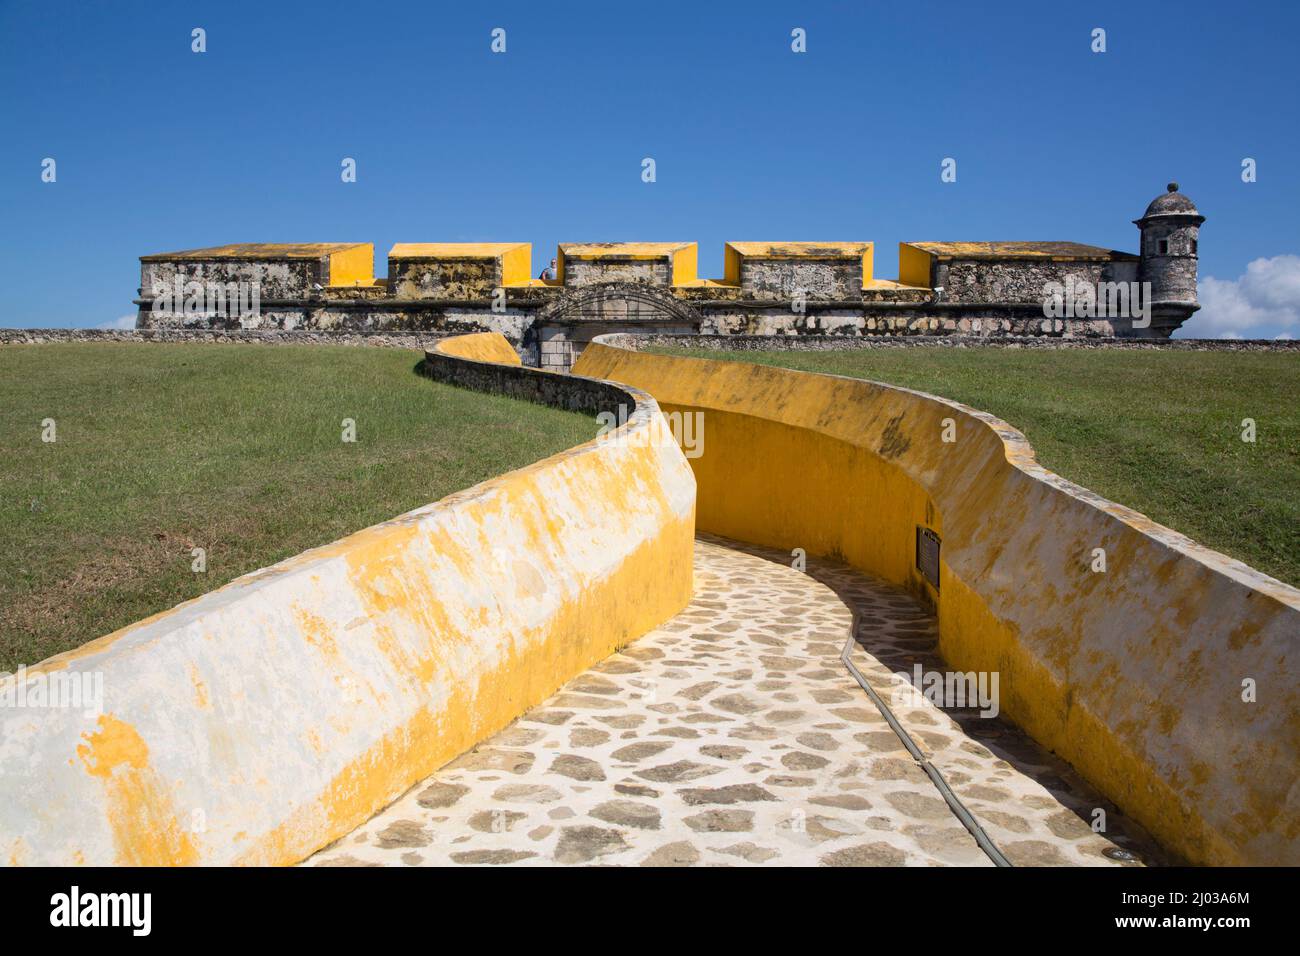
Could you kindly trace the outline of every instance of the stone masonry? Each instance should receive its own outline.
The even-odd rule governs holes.
[[[1149,837],[1059,761],[1006,722],[968,708],[944,709],[909,693],[898,673],[943,667],[935,652],[935,619],[909,595],[837,563],[810,560],[807,573],[790,568],[788,555],[703,536],[696,546],[696,598],[681,614],[571,681],[542,705],[424,780],[364,825],[305,861],[310,866],[551,865],[821,865],[826,866],[993,865],[840,659],[847,646],[853,661],[1003,855],[1014,865],[1131,866],[1171,862]],[[1104,831],[1093,829],[1098,809],[1106,811]]]
[[[1141,236],[1139,254],[1068,242],[901,242],[899,279],[876,279],[871,242],[731,242],[726,245],[723,279],[699,279],[695,243],[661,242],[560,244],[555,271],[534,277],[529,243],[398,243],[388,253],[387,277],[373,276],[373,246],[365,243],[244,244],[142,256],[137,328],[375,333],[416,332],[442,335],[496,330],[508,338],[527,364],[565,371],[594,335],[623,331],[671,334],[876,337],[957,335],[990,338],[1020,336],[1165,339],[1196,310],[1197,243],[1202,216],[1173,182],[1136,222]],[[1066,309],[1051,309],[1052,290],[1067,288]]]

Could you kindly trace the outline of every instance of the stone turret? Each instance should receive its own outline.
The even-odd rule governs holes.
[[[1166,338],[1199,308],[1197,297],[1198,241],[1199,227],[1205,220],[1191,200],[1179,192],[1178,182],[1169,182],[1168,191],[1151,202],[1142,218],[1134,221],[1141,231],[1139,281],[1150,283],[1152,318],[1147,335]]]

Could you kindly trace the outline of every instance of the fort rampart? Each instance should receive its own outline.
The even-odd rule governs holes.
[[[777,548],[840,557],[861,570],[907,588],[937,611],[941,656],[956,670],[999,673],[1004,714],[1057,754],[1171,849],[1195,863],[1297,865],[1300,827],[1293,791],[1300,765],[1299,591],[1045,470],[1022,434],[997,418],[954,402],[888,385],[759,365],[637,352],[638,336],[597,339],[577,363],[576,374],[621,380],[654,394],[666,414],[703,414],[703,454],[689,459],[698,481],[697,523],[702,531]],[[1091,567],[1098,547],[1107,554],[1104,574]],[[1271,698],[1268,707],[1253,703],[1248,687]]]

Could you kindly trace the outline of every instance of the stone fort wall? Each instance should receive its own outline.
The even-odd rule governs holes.
[[[1133,314],[1049,313],[1043,300],[1050,283],[1137,283],[1145,264],[1139,255],[1074,243],[901,243],[898,279],[875,278],[872,242],[727,243],[724,276],[718,280],[698,277],[696,243],[562,243],[553,272],[534,277],[528,243],[398,243],[388,253],[386,278],[373,276],[373,245],[353,243],[225,246],[141,257],[137,328],[143,330],[212,330],[311,333],[452,335],[479,332],[502,333],[528,365],[566,371],[595,335],[624,331],[670,334],[878,337],[929,336],[1107,338],[1166,338],[1197,306],[1165,307],[1159,320],[1149,327]]]

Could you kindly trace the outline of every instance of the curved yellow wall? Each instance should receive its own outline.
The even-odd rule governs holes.
[[[496,732],[580,672],[677,613],[691,599],[695,480],[651,399],[624,389],[633,416],[620,431],[239,579],[212,593],[28,669],[27,679],[65,673],[102,675],[105,711],[87,716],[79,709],[0,709],[0,864],[69,865],[281,864],[295,862],[353,829],[439,766]],[[507,342],[479,340],[446,345],[506,360]]]
[[[493,332],[486,332],[451,337],[435,343],[435,350],[441,354],[482,362],[518,366],[522,364],[519,356],[506,338],[499,333]]]
[[[1196,863],[1300,864],[1300,822],[1294,793],[1300,762],[1300,593],[1041,469],[1022,435],[993,417],[935,397],[863,381],[748,364],[652,355],[614,347],[596,340],[575,364],[575,373],[625,382],[651,392],[667,412],[703,412],[703,455],[691,460],[698,482],[698,525],[705,530],[771,546],[842,556],[855,566],[907,587],[938,608],[941,653],[955,669],[1000,672],[1003,712],[1078,770],[1168,846]],[[932,589],[913,568],[916,526],[929,526],[942,536],[940,589]],[[1092,550],[1106,548],[1108,572],[1090,571]],[[1258,702],[1241,699],[1246,678],[1258,684]],[[945,419],[951,419],[957,441],[942,442]]]

